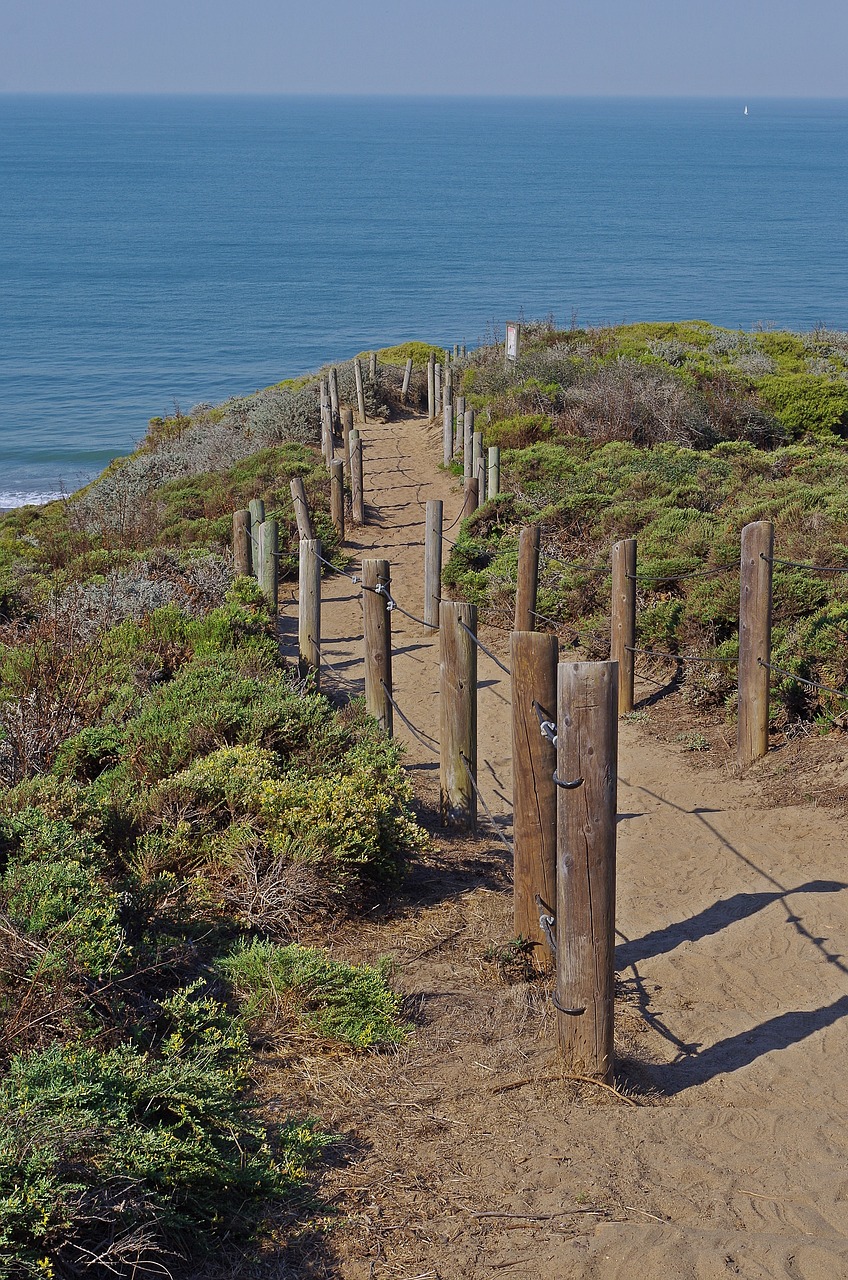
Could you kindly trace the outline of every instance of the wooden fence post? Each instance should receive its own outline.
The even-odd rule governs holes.
[[[427,370],[428,419],[432,422],[435,417],[435,361],[433,356],[431,355],[428,361]]]
[[[322,452],[329,468],[334,452],[333,443],[332,418],[327,380],[322,378],[320,382],[320,407]]]
[[[401,400],[404,404],[408,395],[413,365],[413,361],[410,357],[406,362],[401,392]]]
[[[254,576],[258,578],[259,574],[259,527],[265,518],[265,507],[264,500],[260,498],[254,498],[249,501],[250,524],[251,530],[251,557]]]
[[[463,455],[464,467],[464,477],[473,476],[473,447],[474,425],[474,413],[473,409],[466,409],[464,415]]]
[[[771,660],[772,591],[774,530],[771,521],[757,521],[744,526],[741,537],[741,559],[739,637],[737,755],[740,766],[745,767],[768,753],[769,742],[768,734],[769,722],[770,672],[767,665]]]
[[[477,634],[477,607],[466,603],[442,601],[440,613],[440,804],[442,825],[475,831],[476,827],[476,797],[469,773],[476,778],[477,764],[477,646],[460,624],[464,623],[472,633]]]
[[[492,498],[498,496],[500,492],[500,450],[499,446],[490,446],[488,450],[488,466],[487,489],[487,497]]]
[[[540,542],[540,525],[534,524],[521,529],[519,540],[514,626],[515,631],[536,631],[536,614]]]
[[[486,487],[487,473],[485,461],[482,452],[475,465],[475,475],[478,485],[478,505],[485,503],[487,499],[487,492]]]
[[[618,715],[630,714],[634,705],[634,690],[636,623],[636,584],[637,544],[635,537],[614,542],[612,549],[611,637],[610,659],[619,664],[618,703]]]
[[[589,1076],[611,1083],[613,1075],[614,970],[618,704],[618,671],[615,662],[558,663],[558,728],[557,775],[564,783],[582,780],[577,788],[558,788],[557,856],[557,963],[558,1039],[568,1073]]]
[[[340,536],[341,541],[344,542],[345,532],[344,487],[344,465],[342,459],[335,459],[330,464],[330,489],[331,519]]]
[[[357,430],[350,433],[351,467],[352,518],[354,523],[361,526],[366,523],[364,495],[363,462],[363,449],[362,440]]]
[[[290,489],[300,538],[313,539],[315,536],[303,481],[301,477],[294,477],[290,482]]]
[[[440,412],[442,401],[442,364],[438,361],[434,361],[434,417]]]
[[[460,349],[460,357],[465,360],[466,357],[466,343],[462,343]]]
[[[259,552],[259,563],[258,582],[276,618],[278,610],[279,552],[278,524],[274,518],[267,518],[260,524],[258,532]]]
[[[454,442],[453,433],[452,407],[450,402],[447,398],[444,403],[443,414],[443,463],[445,467],[449,466],[453,457],[453,446]]]
[[[350,457],[350,435],[353,430],[353,412],[351,408],[345,407],[341,412],[341,429],[342,433],[345,464],[350,475],[351,458]]]
[[[441,584],[442,546],[443,507],[442,500],[428,500],[426,505],[424,566],[424,621],[431,630],[439,627]]]
[[[363,384],[361,365],[358,356],[354,360],[354,370],[356,386],[357,403],[360,420],[363,424],[366,422],[366,415]]]
[[[479,506],[479,491],[478,482],[476,477],[468,477],[464,479],[463,485],[464,495],[463,504],[460,515],[460,520],[464,520],[469,516],[476,512]]]
[[[514,936],[527,938],[537,943],[548,966],[554,960],[548,936],[542,929],[536,895],[556,914],[557,790],[553,779],[556,768],[556,751],[552,743],[542,735],[536,705],[547,721],[556,724],[558,640],[555,636],[542,633],[512,631],[510,660],[512,717],[514,884]]]
[[[370,352],[369,365],[369,377],[372,382],[376,382],[377,376],[377,355],[376,351]]]
[[[321,560],[322,548],[320,540],[303,538],[299,545],[298,641],[299,656],[298,667],[299,674],[302,680],[312,673],[316,689],[320,683],[321,599]]]
[[[456,399],[456,420],[454,446],[454,455],[459,454],[463,447],[464,441],[465,396],[459,395]]]
[[[367,712],[376,718],[382,729],[391,736],[393,729],[392,706],[388,696],[392,690],[391,620],[386,593],[390,592],[390,565],[385,559],[362,559],[362,575],[364,622],[365,698]]]
[[[472,436],[472,474],[477,476],[479,465],[483,458],[483,433],[475,430]]]
[[[251,534],[251,518],[248,508],[234,512],[233,519],[233,558],[234,570],[237,575],[251,575],[253,570]]]
[[[338,385],[337,370],[333,365],[330,369],[328,378],[332,421],[332,427],[333,431],[338,430],[340,422],[340,409]]]

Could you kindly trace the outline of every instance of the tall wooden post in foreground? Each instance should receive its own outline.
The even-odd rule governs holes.
[[[633,710],[634,692],[635,655],[633,651],[636,637],[636,582],[637,544],[635,538],[627,538],[613,544],[612,551],[611,639],[610,658],[619,665],[618,715],[625,715]]]
[[[499,446],[489,446],[488,453],[487,495],[489,499],[499,496],[500,491],[500,450]]]
[[[367,712],[376,718],[382,729],[391,735],[393,730],[392,706],[387,694],[392,692],[391,637],[391,625],[387,597],[375,589],[380,585],[386,593],[390,591],[390,563],[383,559],[364,559],[362,565],[364,625],[365,697]]]
[[[556,719],[558,642],[557,637],[537,632],[513,632],[511,636],[512,747],[513,771],[514,935],[537,942],[537,953],[550,966],[553,957],[547,938],[540,925],[536,894],[556,912],[557,792],[553,777],[556,767],[556,751],[552,743],[542,735],[534,702],[553,724]]]
[[[535,524],[521,528],[519,542],[514,627],[515,631],[531,631],[536,629],[536,620],[535,613],[537,602],[539,556],[540,546],[540,525]]]
[[[576,788],[558,788],[557,925],[557,1018],[559,1043],[568,1073],[591,1076],[610,1083],[613,1075],[614,965],[618,704],[618,668],[614,662],[559,663],[557,724],[558,728],[557,770],[560,781],[582,781]]]
[[[428,406],[428,419],[432,422],[435,417],[435,359],[431,354],[427,367],[427,384]]]
[[[299,652],[298,671],[302,679],[311,673],[317,689],[320,679],[321,601],[321,541],[314,539],[301,539],[299,546],[298,648]]]
[[[424,565],[424,621],[431,630],[439,627],[441,582],[443,509],[442,500],[428,500],[426,504]]]
[[[742,531],[741,542],[740,613],[739,621],[738,708],[737,751],[739,764],[745,767],[768,753],[770,672],[766,664],[771,662],[772,582],[773,572],[773,524],[767,520],[747,524]]]
[[[469,773],[476,778],[477,762],[477,652],[475,643],[461,623],[476,635],[477,619],[476,606],[464,603],[443,601],[440,610],[440,804],[442,825],[474,831],[476,827],[476,797]]]
[[[237,575],[251,575],[253,571],[250,512],[247,508],[234,512],[233,519],[233,560],[234,570]]]

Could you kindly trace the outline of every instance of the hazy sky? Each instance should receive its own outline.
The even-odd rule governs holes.
[[[546,0],[429,0],[424,4],[383,0],[83,0],[0,0],[0,92],[179,92],[629,95],[848,96],[848,3],[844,0]]]

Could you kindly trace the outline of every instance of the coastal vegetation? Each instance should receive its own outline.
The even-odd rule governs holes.
[[[410,1030],[385,967],[356,966],[300,941],[311,926],[360,909],[395,883],[422,843],[399,746],[380,733],[358,702],[336,708],[284,663],[266,600],[253,579],[234,577],[229,549],[232,510],[260,494],[280,523],[283,572],[294,565],[297,536],[287,492],[291,476],[302,476],[329,556],[337,549],[317,435],[316,380],[154,422],[139,450],[68,501],[11,513],[0,522],[0,932],[4,944],[0,970],[0,1274],[15,1277],[173,1274],[213,1252],[236,1259],[252,1248],[285,1248],[284,1214],[299,1203],[308,1215],[308,1169],[334,1136],[309,1114],[270,1121],[258,1103],[256,1045],[322,1045],[334,1053],[373,1053],[398,1046]],[[374,405],[392,395],[389,375],[368,391]]]
[[[595,658],[608,653],[611,542],[621,537],[638,537],[638,640],[640,648],[715,657],[680,672],[681,691],[693,707],[734,714],[735,674],[732,663],[738,652],[738,578],[718,570],[738,563],[740,528],[750,520],[774,521],[777,557],[802,563],[848,568],[848,335],[840,333],[733,332],[696,322],[563,331],[545,323],[525,326],[518,363],[506,367],[500,344],[479,348],[464,361],[460,387],[475,410],[485,443],[502,447],[502,494],[464,523],[443,575],[451,591],[478,604],[492,623],[509,626],[516,580],[518,531],[527,522],[542,526],[539,625],[561,630],[564,644]],[[848,579],[780,563],[775,566],[773,662],[789,672],[840,689],[848,685]],[[845,702],[776,673],[772,681],[772,724],[776,729],[819,717],[826,725]]]

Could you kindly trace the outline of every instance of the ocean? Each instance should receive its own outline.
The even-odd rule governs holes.
[[[149,417],[241,394],[356,352],[413,338],[474,345],[501,330],[506,319],[552,315],[560,325],[699,318],[730,327],[848,328],[848,220],[845,216],[848,102],[784,100],[738,100],[273,98],[0,96],[0,508],[74,489],[143,437]]]

